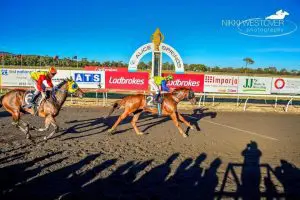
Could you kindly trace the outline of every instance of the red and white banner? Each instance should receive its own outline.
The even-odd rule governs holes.
[[[239,77],[237,76],[232,76],[214,75],[205,75],[204,86],[204,92],[208,92],[225,93],[237,93],[238,91],[238,83]]]
[[[148,90],[148,85],[149,73],[145,72],[139,72],[135,73],[131,72],[114,72],[106,71],[105,74],[105,85],[107,89],[111,89],[128,90]]]
[[[176,88],[185,87],[190,88],[195,92],[203,92],[204,86],[204,74],[171,74],[169,75],[172,75],[174,79],[168,83],[168,87],[172,88]],[[164,77],[168,75],[170,74],[168,74],[163,74]]]
[[[292,78],[273,78],[272,82],[272,86],[271,91],[272,93],[289,94],[300,94],[300,79]]]

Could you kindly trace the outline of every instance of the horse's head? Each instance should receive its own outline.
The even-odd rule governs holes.
[[[67,79],[67,87],[68,93],[73,94],[73,95],[78,97],[81,98],[83,97],[84,92],[80,89],[78,85],[72,78],[72,77],[68,78]]]
[[[194,105],[195,103],[196,105],[196,100],[195,95],[192,89],[191,88],[187,88],[183,87],[184,88],[178,88],[173,91],[173,95],[174,93],[178,95],[177,98],[180,98],[181,100],[183,99],[187,99],[191,102],[190,103]]]

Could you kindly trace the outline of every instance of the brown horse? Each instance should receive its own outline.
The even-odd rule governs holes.
[[[107,118],[113,113],[115,109],[119,109],[121,106],[125,106],[125,111],[120,115],[118,119],[112,127],[112,128],[107,131],[112,134],[113,132],[121,121],[127,117],[128,115],[133,114],[133,118],[131,123],[137,135],[143,135],[144,133],[139,131],[136,125],[136,123],[140,115],[143,111],[150,112],[154,114],[157,113],[157,108],[151,108],[147,107],[147,103],[146,100],[147,96],[142,94],[135,95],[125,96],[122,100],[115,102]],[[172,93],[168,93],[164,95],[164,97],[161,108],[162,108],[162,115],[170,116],[180,133],[184,138],[188,136],[184,133],[179,124],[178,119],[184,123],[189,127],[193,129],[192,125],[184,119],[182,115],[177,112],[177,107],[178,103],[184,99],[188,99],[192,104],[196,103],[194,92],[190,89],[186,88],[178,88],[180,89],[175,89]]]
[[[43,138],[46,140],[53,136],[54,133],[57,133],[59,128],[56,123],[55,118],[58,114],[66,99],[68,95],[68,93],[72,93],[76,96],[82,98],[83,94],[82,90],[78,86],[74,80],[70,79],[64,79],[58,86],[57,84],[55,94],[56,100],[52,96],[46,100],[42,101],[37,111],[38,116],[45,118],[45,128],[38,129],[33,126],[30,127],[40,132],[47,131],[52,124],[55,130]],[[30,139],[31,135],[29,133],[29,124],[21,120],[21,114],[26,112],[34,114],[33,108],[23,108],[25,95],[26,91],[24,90],[17,89],[11,91],[0,97],[0,107],[4,107],[12,116],[13,120],[12,124],[18,128],[25,133],[27,139]],[[24,127],[20,126],[23,125]]]

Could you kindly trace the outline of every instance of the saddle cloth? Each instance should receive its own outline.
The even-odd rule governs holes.
[[[33,90],[30,90],[26,91],[24,96],[23,103],[23,107],[28,106],[30,103],[34,95],[34,91]],[[39,96],[36,98],[35,103],[37,107],[37,109],[40,105],[42,99],[42,95],[40,93]],[[50,95],[50,91],[46,91],[46,96],[49,97]]]

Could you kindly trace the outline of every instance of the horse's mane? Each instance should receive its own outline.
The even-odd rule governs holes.
[[[60,88],[67,82],[67,79],[65,79],[55,87]]]
[[[177,88],[173,90],[173,93],[176,92],[174,93],[179,92],[182,90],[190,90],[190,88],[184,87],[179,87],[181,88]]]

